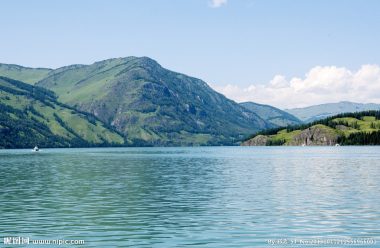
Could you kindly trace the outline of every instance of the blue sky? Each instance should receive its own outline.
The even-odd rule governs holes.
[[[79,0],[52,1],[2,0],[0,4],[1,13],[0,18],[1,35],[0,44],[0,63],[12,63],[35,67],[58,67],[75,63],[88,63],[113,57],[136,56],[148,56],[154,58],[165,67],[203,79],[227,95],[231,94],[223,91],[227,85],[246,91],[252,85],[268,84],[277,74],[285,77],[288,83],[295,77],[308,78],[304,75],[317,66],[333,66],[346,69],[353,73],[359,72],[361,66],[367,64],[376,65],[380,64],[380,1],[368,0],[214,0],[214,7],[211,0],[102,0]]]

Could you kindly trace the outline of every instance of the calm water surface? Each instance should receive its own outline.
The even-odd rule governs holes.
[[[0,247],[5,236],[22,236],[34,239],[82,239],[86,242],[81,247],[180,247],[188,246],[211,247],[271,247],[266,240],[282,238],[312,239],[317,238],[374,238],[378,243],[367,247],[380,247],[380,147],[201,147],[197,148],[117,148],[83,149],[46,149],[39,153],[33,153],[28,150],[0,150]],[[273,247],[297,247],[289,245]]]

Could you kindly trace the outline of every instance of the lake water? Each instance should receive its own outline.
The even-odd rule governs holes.
[[[28,237],[32,239],[76,239],[85,240],[85,245],[74,247],[182,247],[186,246],[217,247],[306,247],[300,244],[270,245],[267,240],[282,242],[293,240],[310,241],[317,239],[340,239],[344,240],[369,238],[378,243],[358,247],[380,247],[380,147],[197,147],[193,148],[105,148],[83,149],[47,149],[37,153],[26,150],[0,150],[0,247],[4,237],[15,236]],[[352,247],[344,244],[326,245],[308,247]]]

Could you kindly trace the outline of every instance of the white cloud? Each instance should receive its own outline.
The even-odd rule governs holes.
[[[213,8],[218,8],[225,4],[227,4],[227,0],[211,0],[210,2],[210,6]]]
[[[363,65],[356,72],[343,67],[329,66],[317,66],[313,68],[301,78],[296,77],[288,79],[282,75],[276,75],[268,84],[254,84],[244,88],[234,85],[227,85],[222,87],[216,86],[212,86],[218,91],[237,102],[250,101],[272,105],[283,109],[286,108],[303,107],[323,103],[343,101],[351,101],[365,103],[371,102],[376,103],[380,103],[380,65]]]

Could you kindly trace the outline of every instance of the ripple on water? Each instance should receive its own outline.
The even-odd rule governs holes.
[[[0,150],[0,232],[5,236],[27,236],[44,239],[84,239],[87,247],[124,247],[129,246],[152,247],[174,247],[188,245],[214,247],[242,247],[265,246],[267,239],[296,237],[301,238],[331,238],[380,237],[380,184],[378,179],[380,175],[380,148],[376,147],[288,147],[200,147],[196,148],[107,148],[85,149],[46,149],[38,154],[23,150]]]

